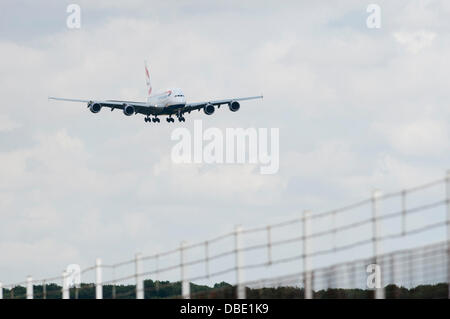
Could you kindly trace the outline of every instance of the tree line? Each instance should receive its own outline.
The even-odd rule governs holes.
[[[448,296],[448,283],[437,283],[439,284],[421,285],[411,288],[407,288],[394,285],[389,285],[385,287],[385,297],[389,299],[446,299]],[[220,282],[211,287],[209,286],[190,283],[191,299],[197,299],[212,298],[232,299],[236,298],[236,287],[226,282]],[[291,286],[281,286],[283,287],[263,288],[246,288],[247,298],[288,299],[300,299],[304,298],[304,292],[303,288]],[[181,294],[181,283],[177,282],[144,280],[144,298],[149,299],[174,298],[180,298]],[[370,299],[374,298],[374,291],[370,289],[352,289],[328,288],[330,289],[314,291],[313,295],[315,299]],[[108,299],[136,299],[135,285],[103,285],[103,298]],[[62,293],[62,287],[56,284],[53,283],[44,285],[33,285],[33,291],[34,299],[61,299]],[[95,284],[82,283],[80,288],[70,288],[70,299],[95,299]],[[26,288],[22,286],[17,286],[11,289],[3,289],[4,299],[26,299]]]

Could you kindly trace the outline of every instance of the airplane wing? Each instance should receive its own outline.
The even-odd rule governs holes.
[[[209,104],[216,105],[214,106],[219,106],[224,104],[228,104],[234,101],[240,101],[264,98],[261,94],[260,96],[245,97],[239,98],[235,98],[218,100],[214,100],[201,102],[193,103],[187,103],[185,107],[183,108],[183,112],[189,112],[193,110],[196,110],[200,109]]]
[[[112,100],[95,100],[73,99],[64,98],[52,97],[47,98],[50,100],[64,101],[75,102],[87,103],[88,107],[92,104],[99,104],[103,107],[111,108],[111,111],[115,109],[124,109],[125,106],[130,105],[134,107],[136,113],[140,113],[146,115],[150,115],[155,113],[157,109],[156,107],[147,103],[143,102],[128,101]]]

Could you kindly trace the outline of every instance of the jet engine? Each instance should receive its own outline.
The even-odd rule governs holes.
[[[212,104],[206,104],[204,107],[204,113],[208,115],[210,115],[214,113],[215,109],[214,105]]]
[[[100,112],[101,108],[102,108],[101,104],[97,103],[93,103],[89,105],[89,108],[92,113],[96,113]]]
[[[235,112],[239,110],[240,109],[240,105],[239,102],[235,101],[233,101],[229,103],[229,107],[230,111]]]
[[[123,109],[123,113],[127,116],[130,116],[134,114],[135,113],[135,109],[134,106],[130,105],[125,105]]]

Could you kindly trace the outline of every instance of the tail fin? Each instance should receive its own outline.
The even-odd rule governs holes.
[[[150,76],[149,71],[146,60],[145,63],[145,67],[146,83],[148,91],[148,96],[150,96],[152,92],[152,87],[150,81]]]

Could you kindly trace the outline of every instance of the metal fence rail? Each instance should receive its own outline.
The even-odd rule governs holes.
[[[450,279],[450,171],[443,179],[397,192],[385,194],[375,191],[370,198],[336,209],[319,213],[306,211],[298,218],[270,225],[244,229],[239,226],[232,232],[207,240],[195,243],[181,242],[180,246],[171,250],[149,255],[136,254],[132,259],[113,264],[103,264],[101,259],[97,259],[94,265],[81,270],[82,277],[93,276],[93,284],[83,284],[76,289],[69,287],[69,274],[65,272],[60,276],[36,280],[29,277],[23,282],[5,285],[0,284],[0,298],[63,298],[78,297],[87,292],[95,292],[96,298],[101,299],[106,288],[111,289],[110,298],[148,298],[165,289],[172,289],[175,281],[179,283],[171,294],[163,297],[187,298],[224,296],[245,299],[249,290],[253,298],[266,293],[265,288],[287,286],[297,289],[296,297],[309,298],[319,297],[318,292],[330,288],[367,289],[368,266],[373,265],[380,274],[380,286],[369,290],[374,298],[398,297],[401,291],[393,293],[386,288],[390,284],[411,288],[420,284],[447,284],[447,297],[450,297],[449,283]],[[221,281],[233,282],[233,286],[191,292],[192,283],[207,285]],[[153,279],[154,287],[145,286],[146,279]],[[134,284],[135,289],[124,291],[123,286]],[[257,287],[259,295],[251,289]]]

